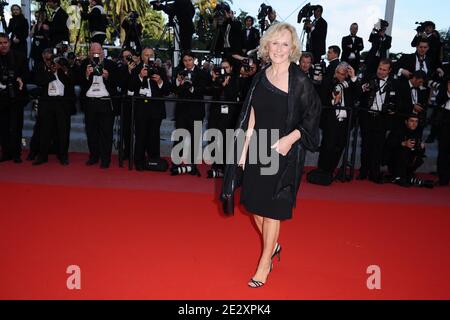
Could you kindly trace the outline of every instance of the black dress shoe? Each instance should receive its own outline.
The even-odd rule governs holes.
[[[22,159],[19,157],[14,157],[13,160],[14,163],[18,164],[22,163]]]
[[[91,166],[96,164],[100,161],[98,159],[94,158],[89,158],[88,161],[87,160],[85,164],[88,166]]]
[[[39,158],[35,160],[32,164],[34,166],[41,165],[48,162],[48,159]]]

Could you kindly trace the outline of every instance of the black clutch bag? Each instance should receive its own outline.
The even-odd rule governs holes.
[[[243,169],[239,166],[235,164],[231,165],[227,165],[225,169],[222,189],[221,198],[223,210],[225,215],[229,215],[230,216],[234,214],[234,194],[236,189],[242,185],[243,173]]]

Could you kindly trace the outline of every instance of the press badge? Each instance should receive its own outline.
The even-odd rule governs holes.
[[[221,114],[228,114],[229,112],[229,106],[227,105],[221,105]]]

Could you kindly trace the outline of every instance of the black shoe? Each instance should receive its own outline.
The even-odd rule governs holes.
[[[100,161],[98,159],[94,158],[89,158],[89,160],[84,163],[88,166],[91,166],[96,164]]]
[[[32,151],[30,151],[26,159],[28,161],[34,161],[37,155],[38,154]]]
[[[101,169],[108,169],[110,165],[110,163],[104,162],[102,162],[100,166]]]
[[[41,165],[48,162],[48,159],[39,158],[39,157],[31,164],[34,166]]]
[[[145,171],[145,169],[144,165],[140,164],[136,164],[136,171],[143,172],[141,171]]]
[[[362,181],[367,180],[368,176],[366,172],[360,172],[357,178],[357,180]]]
[[[22,162],[22,161],[21,157],[14,157],[13,160],[13,162],[17,164],[21,164]]]

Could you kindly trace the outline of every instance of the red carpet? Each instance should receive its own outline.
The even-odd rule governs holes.
[[[246,283],[255,269],[260,249],[260,242],[247,214],[238,209],[234,217],[226,218],[221,215],[215,195],[219,182],[191,176],[171,177],[167,174],[130,172],[116,167],[106,170],[84,167],[84,155],[71,155],[71,165],[63,168],[53,160],[47,165],[33,168],[30,163],[19,165],[8,163],[0,164],[0,253],[0,299],[450,299],[450,259],[449,254],[450,232],[450,188],[439,188],[434,190],[406,189],[391,185],[378,186],[365,182],[334,185],[330,188],[321,188],[304,183],[293,220],[282,224],[280,243],[283,247],[281,262],[276,263],[265,287],[257,290],[247,288]],[[66,267],[77,264],[81,269],[81,290],[70,291],[66,287]],[[381,290],[369,291],[366,286],[366,268],[377,264],[381,269]]]

